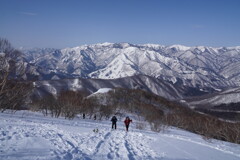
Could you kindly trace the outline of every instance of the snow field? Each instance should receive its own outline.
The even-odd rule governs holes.
[[[206,141],[201,138],[203,137],[178,129],[170,128],[161,133],[156,133],[146,130],[140,130],[134,129],[134,123],[130,125],[130,131],[126,132],[122,121],[118,122],[117,130],[111,130],[111,121],[96,121],[87,119],[83,120],[79,118],[72,120],[67,120],[60,118],[45,117],[38,113],[27,112],[22,111],[15,114],[4,113],[0,113],[0,159],[3,160],[84,160],[105,160],[109,159],[134,160],[158,159],[165,160],[214,160],[240,160],[240,145],[214,140]],[[92,131],[98,127],[99,132],[94,132]]]

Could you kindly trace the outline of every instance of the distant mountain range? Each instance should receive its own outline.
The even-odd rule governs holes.
[[[178,83],[187,86],[201,88],[201,89],[208,88],[220,89],[228,87],[240,86],[240,47],[224,47],[216,48],[199,46],[201,47],[188,47],[180,45],[165,46],[153,44],[136,45],[127,43],[103,43],[101,44],[85,45],[73,48],[57,49],[38,49],[22,50],[27,62],[37,67],[35,74],[42,80],[69,78],[87,78],[114,79],[137,75],[147,75],[155,78],[172,82],[173,84]]]
[[[28,75],[28,79],[34,78],[41,81],[36,82],[38,89],[38,95],[47,92],[54,93],[65,88],[73,90],[84,90],[91,93],[101,88],[105,88],[118,87],[134,89],[142,89],[151,92],[169,99],[180,99],[192,96],[201,95],[230,88],[236,88],[240,86],[240,47],[221,47],[217,48],[200,46],[194,47],[188,47],[180,45],[165,46],[154,44],[148,44],[138,45],[127,43],[100,43],[102,44],[85,45],[73,48],[57,49],[46,48],[22,49],[28,69],[32,73]]]

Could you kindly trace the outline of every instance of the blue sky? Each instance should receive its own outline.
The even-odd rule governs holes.
[[[0,0],[0,37],[8,39],[16,47],[48,47],[57,48],[74,47],[80,45],[107,42],[127,42],[136,44],[151,43],[166,45],[180,44],[188,46],[200,46],[200,45],[217,47],[222,46],[240,46],[240,0]]]

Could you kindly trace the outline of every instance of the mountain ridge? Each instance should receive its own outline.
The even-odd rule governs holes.
[[[164,80],[170,81],[174,83],[181,81],[183,85],[200,88],[210,87],[215,89],[239,86],[240,84],[240,65],[238,65],[240,58],[240,47],[221,47],[217,48],[200,46],[194,47],[189,47],[181,45],[177,45],[167,46],[155,44],[145,44],[141,45],[126,43],[97,43],[99,44],[84,45],[71,48],[59,49],[45,49],[23,50],[26,60],[31,64],[37,66],[37,71],[40,79],[44,80],[48,79],[79,78],[79,77],[86,78],[113,79],[137,75],[141,74]]]
[[[191,87],[184,86],[176,84],[173,84],[169,82],[154,78],[150,76],[142,75],[138,75],[134,76],[114,79],[94,79],[76,78],[70,79],[50,80],[46,80],[38,81],[34,82],[34,92],[33,96],[38,97],[42,97],[47,94],[57,95],[59,93],[64,90],[81,91],[88,93],[86,94],[91,94],[102,88],[119,88],[134,89],[138,89],[146,91],[166,98],[172,100],[178,100],[186,97],[206,94],[209,90],[205,91],[201,91],[195,88]]]

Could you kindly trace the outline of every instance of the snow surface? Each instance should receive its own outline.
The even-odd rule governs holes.
[[[183,45],[172,45],[168,47],[171,48],[175,48],[180,51],[185,51],[190,49],[192,47],[188,47]]]
[[[174,128],[168,128],[163,132],[157,133],[146,130],[139,130],[135,129],[136,122],[133,118],[133,122],[130,126],[130,131],[126,132],[123,125],[123,120],[119,120],[117,130],[111,130],[111,121],[96,121],[88,119],[75,118],[74,120],[66,120],[62,118],[43,117],[41,113],[36,113],[25,111],[19,111],[14,114],[6,113],[0,113],[0,160],[57,160],[61,159],[68,160],[78,160],[83,159],[88,160],[95,159],[99,160],[116,159],[124,159],[137,160],[141,159],[182,160],[240,160],[240,145],[214,140],[205,141],[198,135]],[[100,130],[96,133],[92,131],[97,128]]]
[[[92,94],[96,94],[101,93],[99,94],[103,93],[106,93],[112,90],[112,88],[102,88],[100,89],[96,92]]]
[[[88,96],[88,98],[98,96],[102,94],[103,94],[107,93],[112,90],[112,88],[101,88],[99,89],[95,92]],[[105,98],[107,97],[99,97],[101,100],[102,104],[107,104],[108,99]]]

